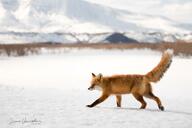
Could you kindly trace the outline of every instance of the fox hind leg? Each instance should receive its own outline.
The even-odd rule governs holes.
[[[141,109],[145,109],[147,104],[144,100],[142,95],[134,93],[133,95],[137,100],[138,101],[142,104],[140,108]]]
[[[151,92],[149,92],[149,93],[145,95],[145,97],[155,100],[158,105],[159,109],[163,111],[164,111],[164,108],[162,104],[160,99]]]
[[[117,107],[121,107],[121,102],[122,98],[121,95],[116,95],[116,101]]]

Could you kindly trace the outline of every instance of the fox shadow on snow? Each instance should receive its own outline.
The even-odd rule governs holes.
[[[186,112],[175,110],[168,110],[162,111],[158,109],[146,109],[132,108],[128,108],[120,107],[122,108],[114,107],[116,108],[104,107],[100,107],[98,106],[97,108],[109,109],[113,109],[126,110],[142,111],[155,112],[170,113],[174,114],[178,114],[192,116],[192,112]]]

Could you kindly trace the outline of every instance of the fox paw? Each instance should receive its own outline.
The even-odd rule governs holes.
[[[141,109],[145,109],[146,107],[146,105],[143,105],[139,108]]]
[[[164,107],[163,106],[159,106],[159,109],[162,111],[164,111]]]
[[[92,108],[94,106],[90,105],[86,105],[86,107]]]

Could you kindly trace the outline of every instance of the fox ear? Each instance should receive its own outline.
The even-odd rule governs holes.
[[[92,72],[92,77],[96,77],[97,76],[93,73]]]
[[[100,80],[103,76],[100,72],[98,75],[98,76]]]

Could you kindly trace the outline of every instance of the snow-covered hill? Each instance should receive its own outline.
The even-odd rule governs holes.
[[[8,33],[10,32],[29,33],[33,32],[38,33],[38,37],[41,37],[41,33],[90,33],[113,32],[129,32],[137,34],[132,36],[137,40],[140,40],[143,32],[148,33],[155,32],[159,32],[162,34],[169,34],[173,35],[178,34],[190,34],[191,30],[185,27],[188,25],[182,25],[169,19],[165,17],[155,16],[135,13],[126,10],[122,10],[105,6],[82,0],[20,0],[0,0],[0,32],[4,32]],[[37,38],[37,40],[31,40],[27,36],[25,39],[7,34],[6,36],[0,36],[0,41],[4,43],[8,40],[19,42],[47,41],[57,41],[57,36],[55,39],[55,36],[50,40],[50,37]],[[70,41],[65,38],[61,42]]]

